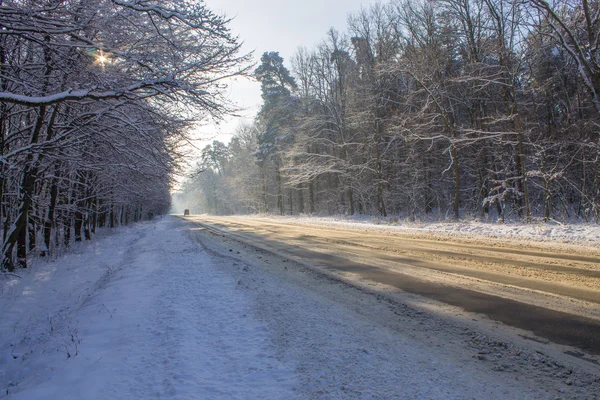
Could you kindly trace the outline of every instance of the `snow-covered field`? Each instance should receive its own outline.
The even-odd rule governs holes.
[[[12,399],[169,399],[408,398],[479,398],[500,399],[573,397],[590,398],[588,386],[565,383],[563,375],[573,379],[569,367],[552,365],[536,353],[530,356],[465,328],[460,335],[446,331],[445,325],[421,312],[392,308],[375,296],[319,277],[251,248],[202,231],[197,226],[172,216],[159,220],[127,227],[76,247],[74,252],[50,263],[38,260],[20,278],[3,277],[0,283],[0,332],[0,396]],[[491,343],[485,351],[471,347],[473,341]],[[531,376],[523,373],[523,364],[537,372]]]

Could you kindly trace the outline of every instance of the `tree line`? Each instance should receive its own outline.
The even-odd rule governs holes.
[[[288,70],[278,52],[266,52],[254,74],[262,89],[263,106],[252,123],[241,127],[228,145],[216,141],[204,149],[196,172],[182,191],[195,194],[198,211],[217,213],[303,213],[393,215],[409,217],[452,218],[472,217],[491,221],[542,219],[596,221],[600,220],[600,2],[583,0],[395,0],[350,14],[346,32],[329,31],[319,46],[297,49]]]
[[[27,268],[27,258],[33,251],[46,256],[77,241],[91,238],[97,227],[113,227],[169,211],[173,172],[177,170],[182,153],[182,145],[196,121],[210,116],[218,118],[230,109],[222,95],[225,77],[247,73],[248,57],[240,54],[238,39],[229,32],[227,19],[211,12],[202,1],[115,0],[5,0],[0,2],[0,207],[2,237],[1,269]]]

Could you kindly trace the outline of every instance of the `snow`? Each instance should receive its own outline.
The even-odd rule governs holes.
[[[464,338],[450,331],[437,318],[384,304],[375,296],[326,279],[261,252],[219,236],[209,235],[193,224],[172,216],[100,234],[94,241],[79,244],[72,253],[50,262],[37,260],[18,278],[6,276],[0,280],[0,331],[0,398],[8,393],[10,399],[138,399],[161,398],[175,399],[310,398],[480,398],[499,399],[522,398],[555,398],[556,390],[543,378],[529,379],[519,370],[499,372],[473,356],[473,348],[465,351]],[[562,384],[557,390],[572,390]]]
[[[21,280],[14,278],[2,283],[1,308],[6,311],[1,323],[1,335],[0,385],[3,395],[8,390],[11,399],[175,398],[289,398],[296,381],[292,370],[274,359],[267,351],[268,332],[264,324],[250,317],[249,300],[228,272],[215,269],[206,253],[189,240],[184,229],[173,220],[165,220],[155,225],[143,224],[79,248],[78,254],[69,255],[49,264],[38,262]]]
[[[79,90],[74,90],[70,88],[65,91],[45,96],[29,96],[8,92],[0,92],[0,101],[30,106],[49,105],[65,101],[76,100],[82,100],[88,98],[96,100],[102,100],[118,98],[131,94],[141,89],[150,88],[166,84],[173,86],[178,82],[172,77],[167,77],[141,81],[131,85],[111,91],[98,92],[94,92],[85,89]],[[196,89],[195,94],[204,96],[207,92]]]
[[[520,239],[542,242],[546,241],[586,245],[597,245],[600,241],[600,224],[587,223],[580,223],[564,224],[556,222],[534,222],[529,224],[512,222],[502,223],[481,222],[476,220],[429,222],[403,220],[391,217],[385,218],[366,216],[342,216],[318,217],[302,215],[298,216],[286,216],[260,215],[256,214],[245,218],[252,218],[271,219],[311,225],[325,226],[355,229],[364,229],[393,232],[427,232],[440,233],[451,236],[487,238]]]
[[[27,105],[46,105],[55,103],[66,100],[79,99],[83,98],[89,94],[89,90],[74,90],[70,88],[68,90],[50,95],[44,96],[29,96],[6,92],[0,92],[0,101],[4,101]]]

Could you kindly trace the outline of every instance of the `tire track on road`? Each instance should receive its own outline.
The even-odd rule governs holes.
[[[508,325],[529,331],[540,337],[559,344],[574,346],[590,353],[600,355],[600,321],[590,318],[550,309],[464,288],[424,280],[399,271],[394,271],[355,261],[348,257],[318,251],[315,243],[307,242],[300,246],[297,240],[291,245],[277,237],[270,237],[252,231],[234,232],[226,227],[216,227],[212,224],[228,220],[209,218],[210,224],[192,220],[207,229],[211,230],[264,250],[291,256],[295,259],[337,274],[350,273],[361,279],[383,284],[407,292],[419,295],[461,308],[469,312],[485,314],[490,318]],[[376,265],[376,259],[387,257],[375,254],[371,257]],[[597,301],[592,291],[592,296]]]

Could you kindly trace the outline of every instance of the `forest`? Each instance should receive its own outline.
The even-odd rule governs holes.
[[[227,19],[211,12],[202,1],[102,0],[16,0],[0,2],[0,220],[2,224],[2,271],[26,268],[28,255],[50,256],[78,241],[90,239],[98,227],[114,227],[169,212],[174,172],[178,169],[183,155],[182,146],[198,121],[221,116],[233,108],[223,96],[224,80],[229,77],[248,74],[250,56],[241,54],[238,38],[231,34]]]
[[[196,212],[227,215],[251,213],[337,215],[365,215],[442,220],[469,218],[493,222],[513,221],[596,222],[600,221],[600,2],[584,0],[394,0],[361,10],[349,16],[345,32],[330,30],[319,45],[312,48],[299,47],[287,65],[276,50],[264,53],[253,73],[261,85],[263,105],[252,122],[240,126],[229,144],[216,141],[205,147],[194,171],[178,195]]]

